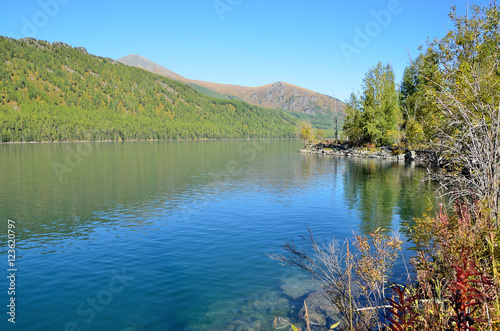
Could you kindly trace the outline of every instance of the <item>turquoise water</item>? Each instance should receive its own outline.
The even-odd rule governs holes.
[[[265,255],[273,251],[279,252],[282,241],[305,232],[308,223],[321,242],[335,236],[342,240],[354,233],[366,233],[378,227],[396,231],[403,222],[422,214],[432,194],[430,183],[422,182],[426,171],[410,165],[370,159],[350,159],[299,154],[300,141],[200,141],[196,142],[145,142],[0,145],[0,209],[2,277],[0,283],[2,306],[0,329],[37,330],[262,330],[273,329],[274,315],[294,320],[308,288],[302,289],[304,274],[280,265]],[[16,326],[7,321],[7,224],[8,219],[15,221],[17,245],[16,267]],[[290,295],[289,287],[299,291],[299,296]]]

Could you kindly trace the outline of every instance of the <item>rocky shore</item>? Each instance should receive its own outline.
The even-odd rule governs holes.
[[[444,164],[444,159],[435,152],[426,150],[412,150],[400,148],[395,148],[391,146],[386,146],[372,149],[355,147],[351,147],[347,144],[323,143],[319,143],[317,144],[308,144],[303,148],[298,151],[301,153],[323,155],[327,155],[362,158],[374,158],[391,160],[395,161],[412,162],[441,166]]]

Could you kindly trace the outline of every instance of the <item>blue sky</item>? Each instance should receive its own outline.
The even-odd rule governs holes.
[[[31,1],[4,1],[0,22],[0,35],[18,38],[28,36],[50,41],[62,41],[75,46],[85,46],[90,53],[115,59],[131,54],[139,54],[187,78],[249,86],[259,86],[278,81],[283,81],[346,100],[352,92],[358,92],[365,73],[379,61],[392,64],[398,84],[409,59],[408,54],[415,58],[418,54],[418,46],[426,43],[427,38],[442,37],[451,26],[448,16],[451,5],[456,5],[459,12],[465,12],[467,0],[389,0],[377,1],[371,0],[351,1],[329,0],[227,0],[142,1],[49,0]],[[469,3],[488,5],[490,0],[483,0]]]

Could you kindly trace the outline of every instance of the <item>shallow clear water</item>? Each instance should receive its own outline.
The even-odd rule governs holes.
[[[0,209],[2,277],[0,281],[1,302],[7,304],[7,219],[16,221],[17,252],[16,295],[16,326],[7,322],[6,308],[2,308],[0,329],[37,330],[60,330],[76,328],[87,330],[271,330],[274,316],[294,318],[306,293],[314,289],[300,288],[305,275],[269,259],[265,253],[279,251],[283,240],[305,232],[308,223],[321,242],[335,236],[341,240],[355,232],[364,234],[377,227],[395,231],[404,222],[423,213],[432,194],[429,183],[420,183],[426,172],[414,166],[370,159],[350,159],[299,154],[300,141],[202,141],[196,142],[145,142],[0,145]],[[290,296],[290,287],[300,293]]]

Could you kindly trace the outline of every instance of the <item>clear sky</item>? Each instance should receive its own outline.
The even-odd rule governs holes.
[[[3,1],[0,17],[0,35],[18,38],[27,36],[52,42],[62,41],[73,46],[83,46],[92,54],[116,59],[131,54],[139,54],[187,78],[248,86],[259,86],[278,81],[283,81],[346,100],[352,92],[358,92],[365,73],[379,61],[392,64],[398,84],[410,57],[418,56],[418,46],[426,43],[427,38],[442,37],[451,26],[448,16],[451,5],[456,5],[459,12],[465,12],[467,0],[362,0],[358,1],[320,0],[166,0],[159,1],[101,0],[24,0],[20,1]],[[490,0],[476,0],[475,4],[488,5]]]

